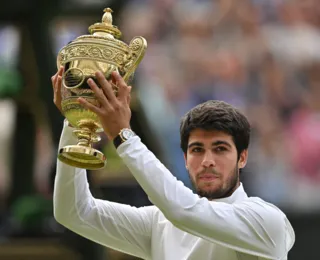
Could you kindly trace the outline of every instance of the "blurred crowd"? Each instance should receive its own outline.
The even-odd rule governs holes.
[[[236,106],[247,116],[252,126],[252,135],[249,151],[249,162],[240,177],[249,196],[258,196],[277,205],[287,213],[320,213],[320,6],[318,0],[149,0],[109,1],[65,0],[59,4],[51,2],[63,9],[64,2],[66,9],[43,20],[43,27],[35,27],[37,37],[32,41],[28,30],[18,23],[0,23],[0,167],[0,241],[5,241],[10,234],[27,236],[38,235],[54,236],[65,231],[53,220],[52,205],[52,186],[55,169],[57,142],[62,118],[53,115],[54,105],[46,103],[51,95],[50,77],[45,81],[40,81],[41,76],[50,66],[40,71],[39,67],[51,62],[44,57],[52,55],[54,64],[59,49],[82,34],[88,34],[88,26],[100,20],[103,8],[109,6],[115,10],[114,23],[122,32],[122,40],[128,43],[135,36],[143,36],[148,41],[148,49],[135,74],[133,85],[132,105],[135,123],[143,139],[178,179],[191,189],[191,184],[185,168],[179,133],[180,119],[189,109],[202,102],[212,99],[223,100]],[[102,198],[138,206],[148,204],[147,198],[117,155],[113,145],[104,138],[99,147],[107,156],[109,164],[103,171],[88,174],[94,194]],[[78,251],[82,251],[91,259],[105,259],[94,256],[93,252],[100,254],[97,244],[85,245],[72,232],[62,233],[65,241],[74,241]],[[308,238],[309,233],[317,228],[302,221],[300,228]],[[49,31],[39,35],[39,28]],[[75,3],[79,9],[72,14]],[[44,49],[43,42],[47,42],[49,47]],[[34,21],[30,28],[40,23]]]
[[[257,195],[290,211],[307,212],[319,211],[320,207],[320,76],[320,6],[316,0],[160,0],[137,0],[129,2],[119,19],[124,40],[128,42],[135,36],[140,35],[145,37],[148,42],[147,52],[138,70],[138,78],[134,86],[149,123],[152,127],[151,139],[156,139],[162,150],[165,162],[176,176],[189,186],[189,180],[184,166],[182,153],[179,147],[179,125],[181,116],[191,108],[201,102],[211,99],[223,100],[236,106],[247,115],[252,125],[252,136],[249,153],[249,162],[242,177],[246,188],[250,195]]]

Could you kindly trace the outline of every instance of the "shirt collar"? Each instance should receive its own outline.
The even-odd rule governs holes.
[[[244,190],[242,183],[240,183],[239,187],[233,192],[231,196],[224,198],[212,200],[214,201],[227,203],[231,204],[237,201],[243,200],[247,198],[248,198],[247,194]]]

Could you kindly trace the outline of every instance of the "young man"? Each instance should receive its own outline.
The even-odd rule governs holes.
[[[130,129],[130,89],[116,72],[112,75],[119,88],[117,98],[113,93],[111,85],[99,71],[96,76],[102,91],[89,78],[88,83],[102,106],[96,107],[79,98],[79,102],[99,115],[106,135],[114,141],[118,153],[155,206],[138,208],[94,198],[89,191],[85,170],[72,167],[58,161],[54,193],[54,214],[58,222],[75,232],[102,245],[145,259],[160,260],[203,260],[207,259],[236,260],[287,259],[287,255],[295,240],[294,231],[286,217],[277,207],[258,198],[249,198],[239,180],[239,170],[246,166],[250,131],[250,126],[246,118],[237,110],[224,102],[209,101],[196,107],[187,113],[181,124],[181,144],[185,157],[185,163],[198,194],[194,193],[175,178]],[[52,79],[57,107],[61,110],[60,95],[62,69]],[[60,147],[76,142],[66,121],[62,132]]]

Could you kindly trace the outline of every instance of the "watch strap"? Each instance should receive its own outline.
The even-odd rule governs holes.
[[[113,140],[113,143],[116,149],[123,143],[123,141],[119,133]]]
[[[117,136],[113,139],[113,143],[116,149],[124,142],[133,136],[136,135],[132,130],[128,128],[125,128],[121,130]],[[130,137],[126,137],[125,138],[124,133],[127,131],[128,131],[132,134]]]

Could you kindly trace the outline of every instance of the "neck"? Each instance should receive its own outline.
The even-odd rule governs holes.
[[[228,192],[224,195],[224,197],[228,197],[232,195],[236,189],[240,186],[240,181],[238,180],[235,186],[230,188]]]
[[[240,185],[239,177],[237,183],[233,186],[230,187],[229,190],[228,190],[221,196],[214,198],[208,198],[210,201],[218,199],[226,198],[231,196],[237,189]]]

